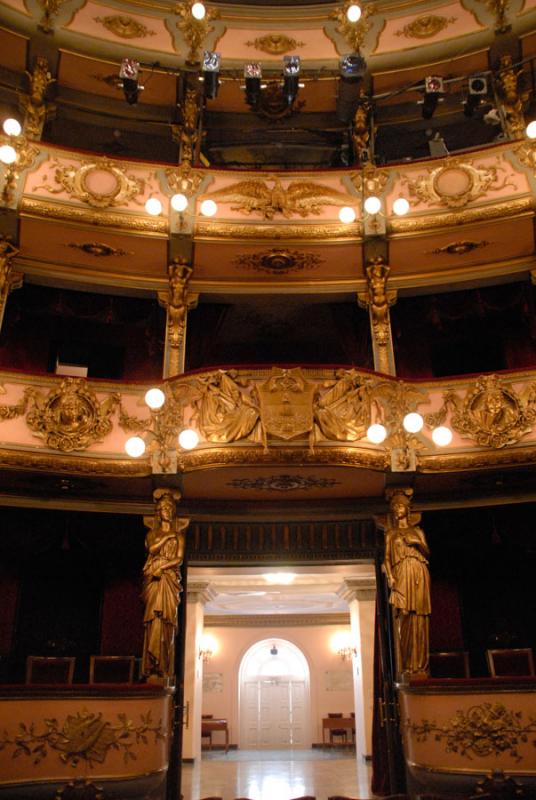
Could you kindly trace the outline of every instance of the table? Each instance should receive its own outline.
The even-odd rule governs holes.
[[[202,736],[208,735],[215,731],[223,731],[225,735],[225,752],[228,753],[229,743],[229,736],[228,723],[226,719],[202,719]],[[212,746],[212,740],[210,740],[210,750]]]
[[[349,731],[352,738],[352,733],[355,728],[355,718],[351,717],[342,717],[334,718],[332,717],[322,718],[322,733],[323,745],[326,745],[325,736],[325,730],[341,729],[345,729]]]

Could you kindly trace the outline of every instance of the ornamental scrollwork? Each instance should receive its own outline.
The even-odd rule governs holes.
[[[460,159],[452,159],[414,179],[403,177],[401,182],[408,186],[410,201],[413,205],[420,203],[439,205],[454,209],[461,208],[482,197],[490,191],[498,191],[507,187],[515,188],[514,184],[505,176],[498,174],[505,171],[501,165],[482,167],[476,167],[469,162],[465,162]]]
[[[356,198],[349,194],[309,181],[293,181],[285,189],[279,177],[275,176],[269,178],[273,185],[262,179],[252,179],[238,182],[206,194],[216,201],[231,204],[231,210],[239,211],[247,215],[255,212],[265,219],[271,220],[279,214],[288,219],[296,215],[304,218],[310,215],[319,215],[325,206],[345,206],[355,204]]]
[[[26,423],[36,436],[44,439],[46,446],[64,452],[84,449],[101,440],[112,431],[112,422],[110,418],[119,403],[119,394],[112,394],[100,402],[92,390],[83,379],[69,377],[61,381],[60,387],[53,387],[46,396],[31,386],[25,390],[25,397],[29,407],[26,416]]]
[[[143,24],[129,16],[119,15],[110,15],[103,17],[95,17],[94,21],[101,24],[109,31],[120,38],[125,39],[130,39],[143,38],[156,35],[155,31],[150,30]]]
[[[145,184],[144,180],[127,173],[120,165],[106,157],[83,162],[79,165],[63,165],[56,161],[51,165],[54,170],[54,186],[47,183],[34,187],[33,191],[43,189],[53,194],[58,194],[65,191],[70,197],[85,203],[95,208],[108,208],[127,204],[131,199],[139,203],[137,197],[144,192]],[[98,187],[103,181],[103,188]]]
[[[209,34],[214,32],[215,28],[210,24],[213,20],[221,18],[218,10],[213,8],[207,8],[204,18],[200,20],[194,18],[191,11],[193,3],[185,0],[176,5],[175,10],[175,14],[181,18],[177,26],[189,48],[187,59],[187,64],[196,64],[199,60],[199,52],[206,38]]]
[[[330,13],[330,19],[336,20],[336,32],[343,37],[350,48],[351,52],[359,52],[364,43],[366,37],[372,27],[372,23],[370,17],[375,13],[376,9],[375,5],[371,3],[364,5],[362,9],[362,14],[359,20],[355,23],[348,20],[347,13],[348,7],[352,4],[350,0],[343,5]]]
[[[286,53],[294,52],[298,48],[304,46],[305,42],[299,41],[280,33],[272,33],[257,38],[253,41],[247,41],[245,46],[253,47],[257,50],[273,55],[282,55]]]
[[[234,263],[237,268],[276,275],[283,275],[298,271],[315,269],[326,260],[315,254],[283,248],[273,248],[269,251],[255,253],[239,254],[234,259]]]
[[[446,753],[456,753],[466,758],[497,756],[508,753],[516,762],[522,761],[522,757],[518,750],[518,744],[529,742],[529,734],[535,734],[532,744],[536,745],[536,719],[532,718],[525,724],[522,712],[508,709],[501,703],[491,703],[487,702],[470,707],[466,710],[458,710],[455,716],[442,726],[425,719],[418,724],[407,720],[406,725],[408,731],[416,737],[417,742],[426,742],[429,736],[440,742],[446,742]]]
[[[23,756],[29,757],[34,764],[39,764],[52,752],[57,753],[63,763],[74,767],[82,761],[91,766],[104,763],[110,750],[121,751],[125,763],[138,759],[133,746],[147,743],[147,734],[153,733],[155,742],[167,738],[161,719],[157,724],[153,723],[150,711],[140,715],[141,722],[137,725],[123,713],[119,713],[115,724],[103,718],[102,712],[97,713],[84,710],[68,715],[62,724],[55,718],[45,719],[40,730],[34,722],[28,723],[20,722],[17,733],[11,736],[6,731],[0,741],[0,749],[12,748],[12,758]]]
[[[453,429],[463,437],[472,438],[479,446],[501,448],[518,442],[524,435],[530,431],[536,418],[536,383],[531,383],[519,395],[511,385],[499,380],[496,374],[480,377],[468,390],[463,398],[459,397],[454,390],[446,391],[441,408],[436,412],[425,417],[426,423],[432,427],[445,423],[449,408],[452,412],[450,423]]]
[[[458,20],[456,17],[446,17],[433,14],[428,14],[417,18],[411,22],[407,24],[401,29],[396,31],[396,36],[405,36],[406,38],[423,39],[431,38],[439,33]]]

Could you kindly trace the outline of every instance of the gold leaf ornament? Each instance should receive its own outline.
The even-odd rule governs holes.
[[[109,15],[104,17],[95,17],[94,21],[103,25],[107,30],[120,38],[130,40],[130,39],[143,38],[156,35],[155,31],[150,30],[143,24],[131,17],[123,15]]]
[[[406,38],[421,39],[431,38],[442,31],[458,19],[455,17],[447,17],[431,14],[420,16],[404,26],[402,29],[396,31],[396,36],[405,36]]]
[[[96,208],[107,208],[126,204],[131,200],[135,200],[144,191],[145,181],[127,173],[120,165],[104,156],[104,158],[85,161],[78,165],[63,165],[57,162],[51,166],[55,167],[54,178],[55,186],[48,183],[34,187],[34,191],[38,189],[44,189],[52,194],[56,194],[66,191],[71,197]]]
[[[296,50],[296,48],[303,47],[305,43],[297,40],[281,33],[272,33],[257,38],[253,41],[247,41],[246,46],[252,47],[262,52],[273,55],[280,55],[292,52]]]

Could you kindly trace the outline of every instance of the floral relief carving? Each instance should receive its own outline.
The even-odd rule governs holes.
[[[115,724],[103,718],[102,712],[97,713],[84,710],[68,715],[62,724],[55,718],[44,719],[42,729],[32,722],[28,723],[20,722],[17,733],[10,736],[5,730],[0,740],[0,750],[10,748],[13,758],[24,756],[29,757],[34,764],[39,764],[52,752],[58,753],[61,762],[74,767],[80,762],[86,762],[89,767],[104,763],[111,749],[121,752],[125,763],[138,758],[133,748],[138,745],[146,745],[148,741],[147,734],[153,734],[155,742],[167,737],[161,721],[153,723],[150,712],[140,715],[141,722],[137,725],[123,713],[118,714]]]
[[[103,17],[95,17],[94,21],[101,24],[109,31],[120,38],[125,39],[130,39],[143,38],[156,35],[155,31],[150,30],[143,24],[129,16],[119,15],[110,15]]]
[[[372,22],[369,18],[376,12],[376,6],[372,3],[368,3],[362,7],[362,14],[358,22],[353,23],[348,20],[347,13],[348,8],[351,4],[350,0],[330,13],[330,19],[337,21],[336,32],[344,38],[347,44],[353,52],[359,52],[364,43],[367,35],[372,27]]]
[[[305,46],[305,42],[299,41],[284,34],[277,33],[272,33],[257,38],[253,41],[247,41],[245,46],[253,47],[262,52],[273,55],[280,55],[292,52],[297,48]]]
[[[65,166],[56,161],[51,164],[54,171],[54,186],[47,183],[34,187],[33,191],[44,189],[52,194],[58,194],[64,191],[74,198],[96,208],[107,208],[124,205],[133,200],[141,204],[136,198],[144,192],[145,181],[127,173],[122,166],[105,157],[83,162],[79,166],[73,165]]]
[[[431,14],[419,17],[407,24],[401,29],[396,31],[396,36],[405,36],[406,38],[423,39],[431,38],[439,33],[456,21],[456,17],[447,17]]]
[[[406,176],[402,178],[402,183],[408,186],[411,204],[423,203],[429,205],[439,205],[454,209],[461,208],[484,196],[490,191],[497,191],[507,187],[515,188],[515,184],[509,180],[508,175],[500,175],[506,169],[501,165],[494,165],[486,167],[476,167],[470,162],[465,162],[460,159],[452,159],[414,179]]]
[[[304,270],[313,270],[326,261],[316,254],[282,248],[273,248],[269,251],[257,253],[239,254],[234,259],[234,263],[238,268],[276,275],[282,275]]]

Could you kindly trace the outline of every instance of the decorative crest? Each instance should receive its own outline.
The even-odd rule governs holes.
[[[375,13],[376,9],[374,4],[368,3],[362,7],[362,14],[358,22],[349,22],[347,15],[348,8],[352,5],[352,0],[347,0],[344,4],[330,13],[330,19],[336,20],[337,24],[336,28],[336,32],[344,38],[352,52],[359,53],[366,36],[372,27],[372,23],[369,18]]]
[[[136,198],[143,193],[145,185],[144,180],[128,174],[123,167],[106,157],[83,161],[79,166],[72,165],[68,166],[63,165],[56,161],[52,165],[55,169],[54,176],[55,186],[45,184],[34,187],[34,191],[38,189],[44,189],[53,194],[58,194],[65,191],[72,197],[95,208],[107,208],[126,204],[131,200],[140,203]]]
[[[403,177],[401,181],[408,186],[410,196],[414,204],[418,202],[445,206],[452,209],[461,208],[485,195],[490,191],[498,191],[508,186],[515,188],[514,184],[505,176],[498,175],[506,170],[501,166],[476,167],[470,162],[454,158],[431,170],[425,175],[421,175],[414,179]]]

